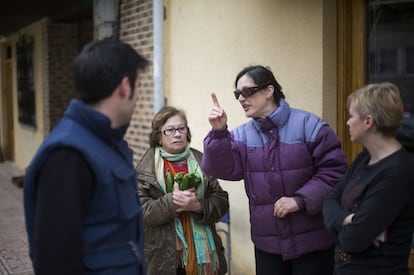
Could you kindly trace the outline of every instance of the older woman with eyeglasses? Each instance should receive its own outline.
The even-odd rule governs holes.
[[[234,94],[250,121],[232,130],[227,130],[227,115],[221,107],[215,94],[212,94],[213,107],[208,118],[212,128],[204,140],[204,153],[202,167],[205,171],[218,178],[229,180],[244,180],[245,188],[249,199],[251,230],[251,236],[255,247],[256,275],[331,275],[333,268],[333,254],[334,240],[332,234],[325,228],[321,211],[323,201],[331,192],[334,186],[347,168],[347,162],[337,137],[328,124],[315,115],[305,111],[291,108],[287,102],[280,86],[270,69],[263,66],[249,66],[241,71],[236,77]]]
[[[174,275],[178,274],[193,275],[207,275],[216,274],[221,275],[227,273],[227,267],[222,242],[216,231],[215,224],[228,211],[229,205],[227,192],[223,190],[216,179],[209,176],[202,171],[199,164],[203,155],[198,151],[190,147],[191,135],[186,116],[183,111],[173,107],[164,107],[155,116],[152,122],[152,130],[150,134],[150,147],[144,155],[137,166],[139,195],[143,212],[145,235],[145,257],[148,267],[148,275]]]

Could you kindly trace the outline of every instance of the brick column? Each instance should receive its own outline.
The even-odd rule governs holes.
[[[153,58],[153,19],[152,12],[153,6],[151,0],[121,0],[121,15],[120,40],[129,44],[151,61]],[[153,68],[151,64],[145,73],[141,74],[140,81],[141,82],[137,104],[129,127],[125,138],[134,152],[134,164],[135,166],[145,151],[149,146],[149,138],[150,128],[153,117]]]

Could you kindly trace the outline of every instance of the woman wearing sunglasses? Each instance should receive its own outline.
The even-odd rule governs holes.
[[[220,105],[216,95],[212,94],[213,108],[208,118],[212,128],[204,140],[204,154],[202,164],[203,170],[216,177],[227,180],[244,180],[245,187],[249,200],[251,228],[251,236],[255,247],[256,275],[331,275],[333,268],[333,253],[334,239],[324,226],[321,210],[323,201],[331,192],[334,186],[347,168],[347,162],[337,137],[328,124],[315,115],[305,111],[291,108],[287,102],[281,88],[270,69],[262,66],[251,66],[242,70],[236,77],[234,94],[245,112],[245,116],[252,119],[231,131],[227,131],[227,115]]]

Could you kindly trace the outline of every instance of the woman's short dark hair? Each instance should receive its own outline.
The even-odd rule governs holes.
[[[241,71],[240,71],[236,77],[235,84],[235,88],[237,88],[237,83],[239,79],[243,76],[247,74],[255,83],[259,87],[266,87],[271,84],[274,88],[273,98],[275,103],[278,104],[281,98],[285,98],[285,95],[283,94],[281,85],[277,81],[275,77],[269,67],[265,67],[260,65],[250,66],[246,67]]]
[[[171,106],[167,106],[163,108],[154,116],[151,127],[151,131],[149,137],[150,147],[155,147],[160,145],[161,136],[162,134],[161,129],[163,125],[167,122],[167,120],[174,116],[178,115],[182,118],[184,122],[186,127],[188,127],[187,136],[187,140],[189,144],[191,141],[191,133],[189,128],[188,125],[187,119],[184,111]]]

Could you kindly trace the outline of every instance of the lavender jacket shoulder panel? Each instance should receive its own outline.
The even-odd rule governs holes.
[[[333,245],[333,239],[324,226],[321,210],[323,201],[331,192],[333,187],[347,168],[347,162],[337,137],[330,127],[322,120],[313,114],[301,110],[290,108],[286,101],[282,100],[280,106],[271,114],[263,120],[251,120],[245,124],[238,127],[231,132],[227,131],[211,131],[204,140],[204,152],[202,167],[206,172],[218,178],[229,180],[244,180],[246,193],[249,199],[251,230],[252,240],[257,248],[270,253],[281,254],[284,259],[293,259],[310,252],[328,248]],[[298,197],[303,204],[303,209],[280,219],[273,216],[273,205],[281,196]]]

